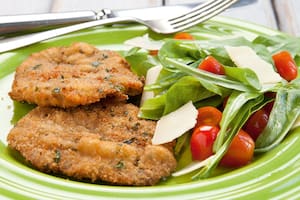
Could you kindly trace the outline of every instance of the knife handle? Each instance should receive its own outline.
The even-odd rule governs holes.
[[[13,33],[18,34],[16,33],[33,32],[54,28],[62,26],[96,20],[104,18],[108,13],[108,9],[104,9],[99,12],[89,11],[82,11],[68,12],[54,13],[32,14],[20,15],[4,16],[0,16],[0,35],[3,35]]]

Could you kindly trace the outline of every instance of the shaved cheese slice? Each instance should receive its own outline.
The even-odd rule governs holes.
[[[148,50],[158,50],[162,47],[163,43],[164,42],[160,41],[150,40],[150,39],[147,34],[146,35],[133,38],[125,41],[124,44],[136,47],[139,47]]]
[[[261,84],[270,84],[280,82],[282,79],[278,73],[274,71],[272,64],[269,63],[259,57],[253,49],[247,46],[237,46],[239,47],[226,46],[225,48],[232,61],[238,66],[236,67],[245,68],[249,68],[255,72]]]
[[[179,137],[187,131],[191,129],[195,126],[198,113],[197,109],[193,105],[192,101],[190,101],[178,109],[162,117],[157,123],[156,129],[154,135],[152,139],[152,144],[157,145],[162,144],[173,141],[175,139]]]
[[[162,68],[162,66],[160,65],[152,67],[148,70],[146,76],[145,85],[149,85],[155,83],[159,75]],[[140,106],[144,105],[143,104],[146,100],[154,97],[154,93],[151,91],[146,91],[144,90],[142,94],[142,96],[140,102]]]
[[[180,176],[184,175],[201,168],[207,165],[210,161],[211,160],[216,156],[214,155],[211,156],[206,159],[202,161],[194,161],[182,169],[176,172],[172,173],[172,176],[177,177],[175,176]]]

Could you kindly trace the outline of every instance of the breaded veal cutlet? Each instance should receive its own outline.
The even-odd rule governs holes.
[[[143,89],[143,81],[131,71],[129,65],[125,59],[120,56],[116,51],[100,50],[90,44],[79,42],[66,47],[55,47],[44,50],[40,52],[34,53],[19,66],[16,70],[12,90],[9,94],[12,99],[18,101],[23,101],[43,106],[55,106],[64,108],[90,104],[97,102],[101,99],[113,96],[122,99],[127,99],[128,95],[136,95],[141,93]]]
[[[36,168],[47,173],[62,174],[79,180],[104,181],[112,184],[123,185],[134,185],[138,186],[147,185],[153,185],[160,181],[161,178],[169,176],[176,167],[176,159],[174,158],[173,151],[174,142],[169,143],[162,145],[152,145],[151,141],[155,128],[155,122],[137,118],[139,107],[123,102],[107,102],[102,102],[91,105],[67,109],[50,107],[42,107],[38,106],[21,119],[11,131],[8,136],[8,143],[11,148],[20,152],[22,156]]]

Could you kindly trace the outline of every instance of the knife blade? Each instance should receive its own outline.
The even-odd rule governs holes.
[[[159,17],[157,18],[169,17],[175,14],[183,13],[197,4],[185,4],[187,5],[168,6],[145,8],[139,9],[121,10],[117,10],[103,9],[98,12],[94,11],[78,11],[57,13],[53,13],[31,14],[22,15],[0,16],[0,35],[15,33],[34,32],[48,29],[57,28],[61,26],[65,26],[89,21],[100,20],[106,18],[116,17],[121,16],[140,17],[141,19],[145,19],[151,17],[153,20],[153,13],[156,13],[154,18]]]
[[[166,18],[170,18],[174,16],[178,16],[179,14],[184,13],[197,5],[192,3],[190,4],[175,5],[155,7],[137,9],[123,10],[117,10],[103,9],[98,12],[94,11],[79,11],[56,13],[29,14],[24,15],[20,15],[0,16],[0,36],[14,36],[30,32],[35,32],[69,25],[79,23],[90,21],[99,20],[106,18],[117,17],[119,16],[124,17],[136,17],[145,20],[149,19],[154,17],[158,19]],[[234,5],[235,7],[240,6],[247,5],[258,0],[244,0],[240,1]],[[155,16],[152,14],[155,13]]]

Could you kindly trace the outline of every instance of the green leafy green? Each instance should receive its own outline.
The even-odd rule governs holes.
[[[149,99],[143,103],[143,104],[138,115],[141,118],[156,120],[160,119],[161,116],[163,116],[165,105],[166,94],[158,96],[157,96],[154,98]]]
[[[144,52],[140,51],[140,48],[133,48],[125,54],[125,58],[129,63],[133,72],[140,76],[146,76],[148,69],[159,64],[159,63],[154,57],[149,55],[148,52]]]
[[[240,122],[236,121],[236,117],[241,115],[241,110],[244,110],[243,106],[250,100],[253,99],[257,99],[257,101],[262,101],[264,96],[259,93],[251,93],[243,92],[233,91],[231,95],[229,97],[224,110],[222,119],[220,123],[220,128],[221,128],[214,144],[214,152],[216,152],[220,149],[224,142],[227,138],[227,133],[230,123],[231,125],[234,121],[235,124],[240,124]]]
[[[257,90],[259,90],[263,87],[260,84],[260,83],[257,76],[253,71],[248,68],[242,68],[232,67],[228,67],[224,66],[225,72],[225,74],[231,78],[235,79],[247,85],[252,87]]]
[[[300,107],[297,105],[300,105],[300,89],[298,84],[295,88],[290,84],[289,87],[280,88],[277,92],[276,99],[266,127],[257,139],[256,142],[256,152],[263,152],[268,151],[279,144],[284,138],[300,114]]]
[[[220,88],[235,89],[233,90],[244,91],[248,91],[257,90],[254,88],[250,87],[239,81],[235,80],[232,79],[227,76],[218,75],[202,70],[195,69],[190,67],[187,65],[170,58],[165,58],[165,60],[168,65],[178,69],[179,70],[189,75],[193,76],[201,81],[205,82],[208,84],[213,84],[220,87],[218,89],[223,90]],[[209,89],[211,88],[206,88]]]
[[[157,79],[156,83],[150,85],[146,85],[144,88],[144,90],[148,91],[152,91],[157,95],[167,90],[181,78],[184,76],[185,76],[185,74],[181,72],[177,72],[173,70],[168,70],[170,69],[163,68],[160,73],[159,77]]]
[[[261,44],[259,45],[267,46],[270,51],[271,54],[278,52],[276,51],[286,50],[290,52],[293,56],[300,53],[300,45],[299,47],[300,42],[300,38],[291,36],[289,35],[279,34],[281,35],[269,36],[265,35],[263,36],[259,36],[254,39],[253,42],[254,45]]]
[[[194,62],[200,58],[202,58],[201,57],[200,53],[196,44],[192,42],[184,42],[177,40],[168,40],[159,51],[158,55],[160,62],[164,65],[166,65],[165,60],[165,58],[170,58],[177,59],[186,64],[193,62]]]
[[[186,132],[186,133],[180,136],[177,140],[176,145],[174,149],[174,153],[176,157],[180,156],[180,155],[184,150],[185,148],[189,147],[189,143],[191,136],[190,132]]]
[[[189,101],[197,102],[206,99],[215,95],[215,94],[211,92],[204,88],[201,84],[196,78],[189,76],[184,76],[178,81],[169,88],[164,94],[148,100],[144,102],[143,106],[141,107],[139,116],[143,118],[154,119],[158,119],[162,116],[167,114],[177,109]]]
[[[182,78],[175,84],[166,92],[166,100],[165,107],[163,115],[165,115],[177,109],[189,101],[196,102],[210,97],[215,95],[215,94],[205,89],[198,80],[193,77],[189,76],[186,76]]]

